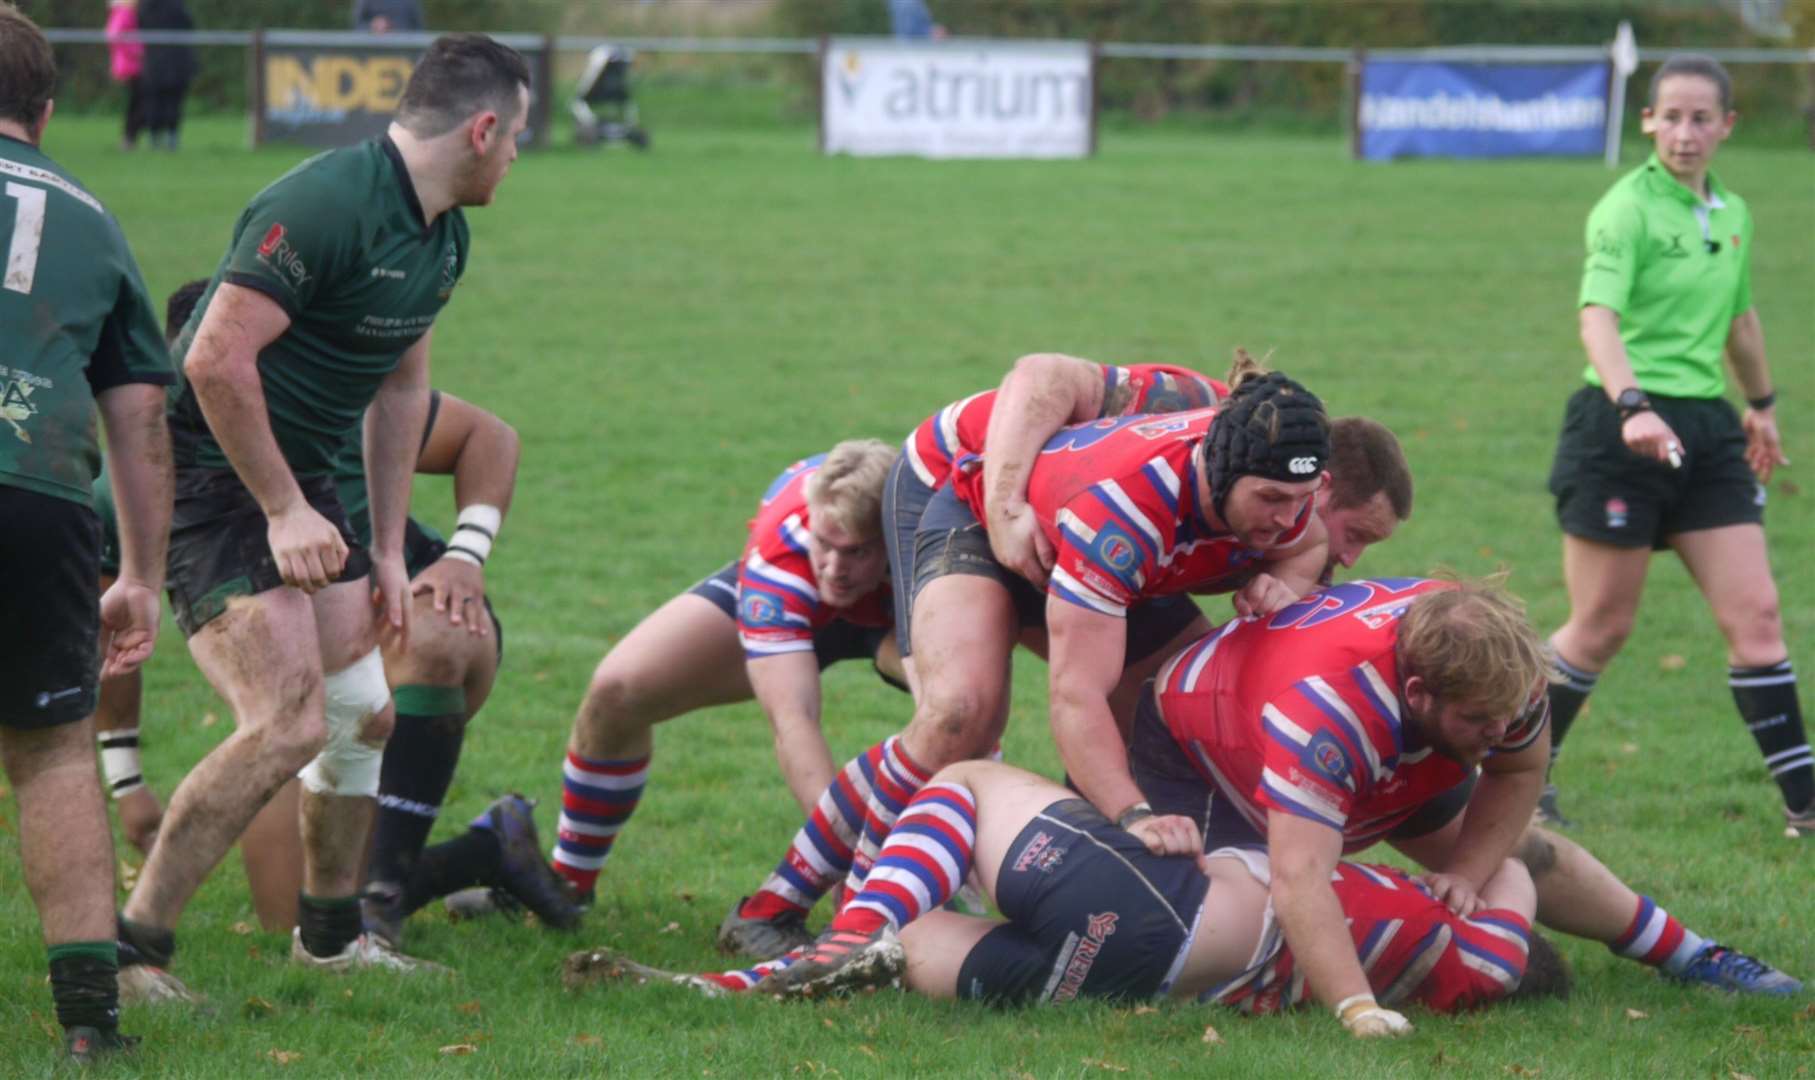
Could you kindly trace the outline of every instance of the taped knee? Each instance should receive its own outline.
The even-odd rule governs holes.
[[[391,700],[380,652],[375,649],[359,661],[325,678],[324,687],[327,740],[321,752],[298,774],[305,788],[313,793],[352,796],[377,796],[383,746],[374,746],[359,738],[367,718],[382,711]]]

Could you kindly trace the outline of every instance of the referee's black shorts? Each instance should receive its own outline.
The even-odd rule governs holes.
[[[1650,395],[1655,411],[1672,429],[1683,447],[1681,469],[1639,455],[1624,445],[1618,411],[1600,387],[1585,386],[1569,399],[1549,479],[1549,490],[1555,496],[1559,523],[1566,534],[1618,547],[1664,549],[1668,538],[1680,533],[1762,522],[1766,489],[1758,483],[1745,459],[1746,439],[1734,409],[1724,399],[1674,398]]]

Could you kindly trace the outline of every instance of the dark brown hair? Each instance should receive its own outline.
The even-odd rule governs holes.
[[[1661,84],[1668,78],[1679,76],[1693,76],[1707,79],[1717,87],[1721,110],[1726,112],[1731,110],[1731,78],[1723,66],[1714,58],[1700,54],[1687,53],[1672,55],[1653,74],[1649,87],[1648,104],[1655,109]]]
[[[0,119],[15,121],[30,129],[35,128],[55,90],[57,75],[54,57],[49,42],[33,22],[10,3],[0,0]]]
[[[529,70],[521,54],[483,34],[459,33],[439,36],[413,69],[396,111],[396,121],[418,138],[432,138],[447,133],[477,112],[490,110],[508,122],[516,116],[519,105],[519,89],[530,86]]]
[[[1392,431],[1378,422],[1362,417],[1342,417],[1332,420],[1330,435],[1331,453],[1328,465],[1332,486],[1332,507],[1346,510],[1364,504],[1380,493],[1385,493],[1395,518],[1403,522],[1411,516],[1413,498],[1412,477],[1401,447]]]

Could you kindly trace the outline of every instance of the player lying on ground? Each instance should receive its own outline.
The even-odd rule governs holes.
[[[1259,1014],[1304,1003],[1308,991],[1270,911],[1267,856],[1256,849],[1222,849],[1205,856],[1160,856],[1061,785],[1013,767],[983,760],[950,765],[917,793],[897,822],[865,886],[814,945],[747,970],[678,976],[643,967],[604,949],[571,955],[564,978],[571,987],[608,978],[668,979],[714,995],[748,989],[791,996],[819,996],[905,980],[909,988],[931,996],[1019,1004],[1091,997],[1126,1001],[1196,997]],[[1455,914],[1418,882],[1395,869],[1344,862],[1333,879],[1354,942],[1367,955],[1370,992],[1339,1004],[1343,1023],[1358,1036],[1387,1034],[1395,1015],[1385,1007],[1414,1001],[1447,1013],[1519,993],[1567,995],[1567,974],[1555,952],[1530,932],[1534,890],[1522,864],[1507,859],[1483,892],[1484,906],[1467,917]],[[1007,920],[979,918],[938,910],[974,868]]]
[[[599,663],[575,719],[563,769],[560,835],[551,860],[584,902],[589,900],[616,837],[639,803],[649,773],[654,725],[702,708],[755,698],[768,716],[783,777],[803,809],[831,781],[834,762],[820,727],[820,671],[841,659],[870,658],[883,679],[904,688],[891,631],[893,621],[881,517],[882,491],[896,451],[878,440],[848,440],[824,454],[791,464],[771,483],[751,521],[743,556],[641,620]]]
[[[1314,593],[1269,618],[1235,620],[1169,660],[1139,704],[1129,754],[1136,779],[1157,813],[1185,822],[1212,847],[1253,844],[1267,847],[1274,872],[1271,889],[1281,926],[1321,1000],[1331,1005],[1365,989],[1362,960],[1340,929],[1340,913],[1328,882],[1340,859],[1384,840],[1429,870],[1436,894],[1466,913],[1506,856],[1519,852],[1537,881],[1540,921],[1688,978],[1745,991],[1786,994],[1800,988],[1794,980],[1738,953],[1705,942],[1628,888],[1579,847],[1528,832],[1547,758],[1543,646],[1516,599],[1494,583],[1403,578],[1354,581]]]

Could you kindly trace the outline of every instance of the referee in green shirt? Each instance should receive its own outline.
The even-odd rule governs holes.
[[[1767,484],[1775,467],[1788,464],[1780,445],[1761,323],[1751,298],[1749,264],[1754,227],[1745,202],[1710,173],[1711,160],[1734,126],[1729,75],[1711,58],[1687,55],[1670,58],[1653,77],[1643,119],[1656,151],[1643,166],[1619,180],[1590,213],[1586,229],[1587,257],[1579,300],[1581,334],[1588,356],[1587,383],[1569,402],[1549,481],[1564,534],[1564,572],[1572,613],[1552,639],[1559,682],[1551,688],[1553,758],[1601,673],[1632,629],[1652,549],[1673,548],[1700,586],[1728,643],[1729,681],[1736,704],[1783,796],[1790,836],[1815,835],[1815,763],[1805,734],[1762,526]],[[1749,404],[1742,418],[1724,399],[1723,351]],[[1562,825],[1555,788],[1548,785],[1539,810]]]

